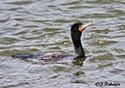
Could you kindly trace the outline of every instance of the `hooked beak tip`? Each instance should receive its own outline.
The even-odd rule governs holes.
[[[89,23],[85,24],[82,28],[85,28],[92,24],[90,21]]]

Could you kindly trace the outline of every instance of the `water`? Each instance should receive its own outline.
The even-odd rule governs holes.
[[[125,85],[125,41],[125,1],[123,0],[62,0],[5,0],[1,0],[0,3],[0,88],[84,88],[98,88],[95,84],[97,82],[111,82],[115,81],[120,83],[120,86],[112,86],[112,88],[123,88]],[[59,52],[64,52],[74,54],[74,52],[70,36],[70,25],[78,21],[85,23],[92,22],[92,25],[86,29],[83,33],[82,41],[87,57],[82,66],[78,66],[72,62],[74,61],[69,59],[57,62],[47,62],[35,60],[22,60],[14,59],[10,57],[11,54],[22,53],[36,53]]]

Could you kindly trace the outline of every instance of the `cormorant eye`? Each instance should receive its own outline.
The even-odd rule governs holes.
[[[79,25],[79,28],[82,28],[82,25]]]

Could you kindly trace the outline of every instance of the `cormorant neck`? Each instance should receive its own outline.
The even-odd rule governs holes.
[[[81,33],[80,36],[75,36],[71,33],[72,40],[75,52],[75,56],[78,57],[85,57],[85,53],[81,43],[81,39],[80,41],[81,37]],[[77,38],[76,39],[76,37],[77,37]]]

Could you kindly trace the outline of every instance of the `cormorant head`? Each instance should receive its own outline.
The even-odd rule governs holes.
[[[71,34],[72,38],[75,37],[74,39],[80,39],[82,31],[88,26],[92,24],[90,23],[85,24],[85,25],[80,22],[76,22],[78,23],[74,23],[71,27]]]

